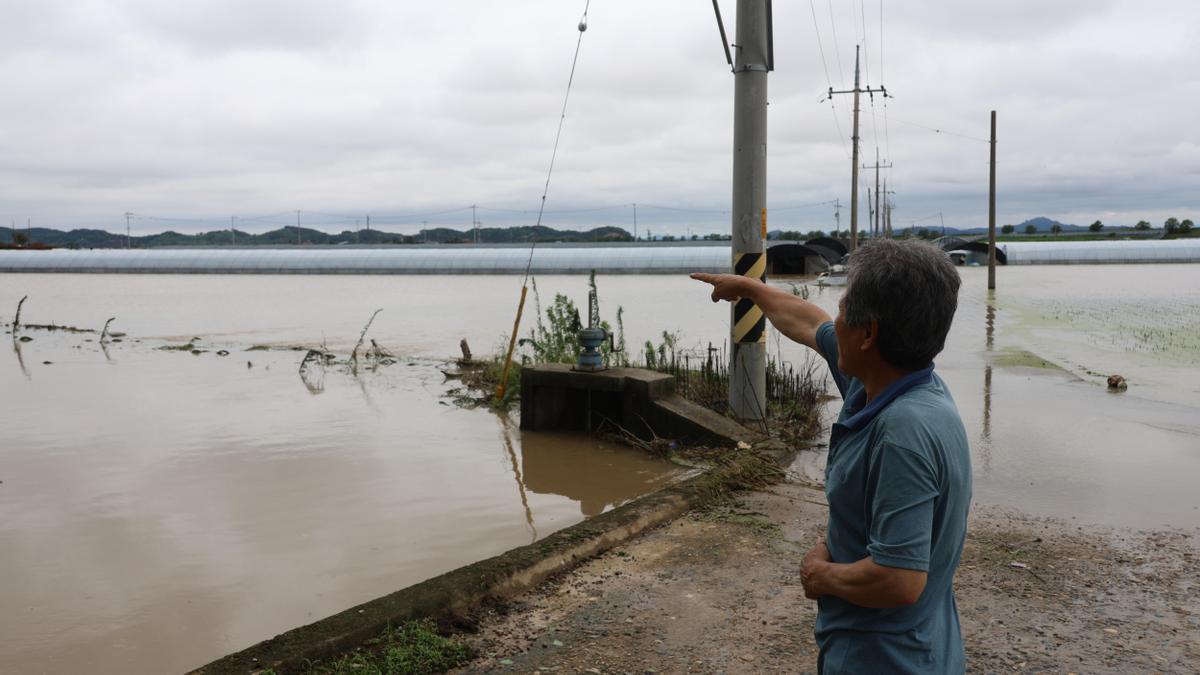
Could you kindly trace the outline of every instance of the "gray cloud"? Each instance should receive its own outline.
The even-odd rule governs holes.
[[[470,213],[401,217],[477,204],[498,209],[537,210],[583,4],[536,0],[515,4],[466,0],[453,7],[371,1],[161,3],[144,0],[76,2],[0,2],[0,91],[0,224],[11,218],[55,226],[122,227],[124,211],[204,220],[182,229],[203,229],[239,216],[308,209],[315,224],[322,213],[387,215],[401,229],[432,223],[463,226]],[[1200,5],[1186,0],[960,3],[927,1],[886,4],[881,48],[878,3],[816,2],[817,24],[807,3],[776,3],[776,71],[771,77],[769,196],[773,227],[830,228],[833,215],[825,200],[849,201],[850,97],[819,103],[825,88],[851,85],[855,42],[865,39],[866,83],[886,85],[896,98],[863,101],[863,158],[873,164],[876,149],[896,166],[886,173],[899,225],[941,212],[950,226],[983,225],[986,209],[988,110],[999,110],[999,217],[1006,223],[1041,214],[1077,222],[1196,217],[1200,160],[1200,77],[1194,68]],[[725,65],[711,11],[693,2],[593,4],[550,194],[547,223],[558,226],[630,225],[635,201],[643,229],[674,233],[728,229],[733,79]],[[495,226],[529,222],[529,214],[483,210],[480,219]],[[732,24],[735,3],[725,1],[726,22]],[[148,219],[137,223],[148,231],[165,227]],[[327,219],[330,228],[354,223]]]

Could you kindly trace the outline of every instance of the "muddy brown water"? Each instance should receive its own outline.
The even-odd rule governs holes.
[[[81,275],[0,275],[0,315],[8,322],[20,296],[29,294],[22,321],[99,327],[112,315],[126,339],[101,351],[93,335],[32,332],[33,342],[0,344],[0,598],[0,672],[176,672],[428,577],[530,541],[663,485],[678,475],[677,469],[621,448],[564,435],[522,434],[512,420],[444,405],[443,361],[466,336],[477,355],[494,351],[512,322],[521,280],[510,277],[301,277]],[[984,290],[985,270],[966,268],[957,321],[937,368],[952,388],[973,442],[977,501],[1083,522],[1137,527],[1200,526],[1200,266],[1006,267],[994,297]],[[721,342],[728,331],[729,307],[710,303],[702,287],[684,277],[600,277],[601,311],[610,320],[621,305],[631,346],[676,330],[687,349]],[[396,365],[355,378],[330,368],[301,382],[296,351],[245,352],[251,344],[320,344],[348,353],[371,311],[383,307],[370,335],[402,358]],[[585,277],[538,278],[544,308],[558,291],[586,303]],[[819,477],[824,458],[818,450],[798,457],[794,470]],[[1130,379],[1128,392],[1107,394],[1102,377],[1114,371]],[[199,336],[203,355],[154,350]],[[771,339],[771,349],[799,366],[805,350]],[[833,309],[840,291],[812,289],[812,300]],[[523,326],[532,326],[533,297]]]

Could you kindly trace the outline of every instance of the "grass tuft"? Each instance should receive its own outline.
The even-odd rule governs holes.
[[[428,619],[417,621],[410,621],[397,628],[390,628],[381,635],[368,642],[366,647],[342,656],[329,664],[311,663],[307,672],[311,675],[426,675],[445,672],[466,662],[471,656],[469,648],[465,644],[438,634],[436,623]]]

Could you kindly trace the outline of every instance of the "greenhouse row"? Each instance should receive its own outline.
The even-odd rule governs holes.
[[[519,248],[341,248],[301,249],[193,249],[0,251],[0,272],[283,274],[522,274],[528,268],[532,274],[567,274],[595,272],[605,274],[680,274],[694,271],[713,272],[727,271],[730,266],[730,248],[721,246],[653,247]]]
[[[184,249],[0,250],[0,273],[53,272],[72,273],[276,274],[522,274],[528,269],[532,274],[585,274],[593,270],[602,274],[682,274],[690,272],[724,272],[730,269],[731,252],[729,246],[606,246],[470,247],[320,248],[288,249],[260,248]],[[1003,264],[1200,263],[1200,240],[1141,240],[1137,241],[1013,242],[998,244],[998,260]],[[771,274],[810,274],[823,270],[837,250],[779,242],[769,254]],[[986,256],[986,244],[978,241],[949,244]]]

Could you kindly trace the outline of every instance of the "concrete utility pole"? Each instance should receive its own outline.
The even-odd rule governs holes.
[[[764,244],[767,228],[766,202],[768,73],[773,67],[772,11],[771,0],[737,0],[734,123],[732,221],[733,272],[766,283],[766,258]],[[747,299],[740,299],[731,308],[731,356],[729,390],[731,412],[741,420],[763,420],[766,414],[766,383],[765,362],[766,320],[762,310]]]
[[[868,222],[871,223],[872,236],[874,236],[874,227],[875,213],[873,209],[873,203],[870,186],[867,190]]]
[[[860,73],[859,56],[860,46],[856,46],[855,77],[854,89],[850,90],[836,91],[830,88],[828,94],[831,99],[834,94],[845,94],[852,93],[854,97],[852,142],[853,141],[852,159],[851,218],[850,250],[854,251],[857,246],[857,239],[858,223],[857,219],[858,209],[858,175],[860,138],[859,134],[860,94],[867,93],[873,97],[874,93],[881,92],[884,97],[889,96],[884,86],[873,89],[869,86],[864,89],[860,85]]]
[[[235,223],[238,216],[231,216],[231,226],[230,230],[231,236],[231,246],[236,245],[235,236]]]
[[[886,181],[885,179],[884,186],[885,212],[885,224],[884,226],[885,232],[884,236],[888,238],[892,238],[892,231],[891,216],[894,205],[891,200],[890,195],[894,195],[894,191],[887,190]]]
[[[302,212],[300,210],[296,210],[296,218],[297,240],[297,245],[301,245],[300,213]]]
[[[840,198],[835,199],[835,232],[840,229]],[[836,238],[836,235],[833,235],[833,238]]]
[[[133,214],[130,212],[126,212],[125,216],[127,228],[127,249],[131,249],[131,232],[130,221]]]
[[[880,194],[880,175],[879,170],[882,168],[892,168],[892,163],[881,164],[879,160],[878,149],[877,147],[876,156],[876,163],[873,167],[864,165],[863,169],[873,168],[875,171],[875,197],[872,228],[873,236],[877,236],[880,232],[881,227]],[[870,197],[867,202],[870,203]]]
[[[472,224],[474,236],[474,243],[476,244],[480,243],[479,240],[479,233],[478,224],[476,216],[476,205],[471,205],[472,215]]]
[[[632,203],[633,211],[634,238],[635,243],[638,239],[638,231],[637,208],[637,203]]]
[[[880,216],[880,234],[884,239],[888,239],[888,218],[893,212],[889,210],[888,199],[888,179],[883,178],[883,212]]]
[[[991,111],[990,158],[989,197],[989,224],[988,235],[989,239],[988,252],[988,290],[994,290],[996,286],[995,279],[996,250],[995,219],[996,187],[996,111]]]

